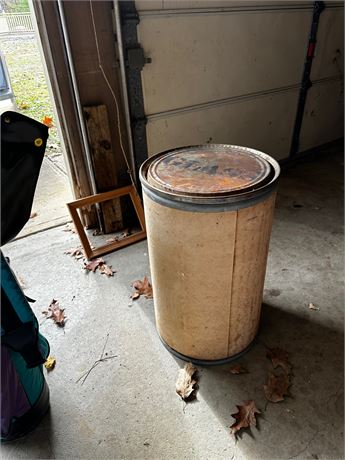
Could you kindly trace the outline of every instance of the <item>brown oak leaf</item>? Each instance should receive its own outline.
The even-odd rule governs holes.
[[[148,299],[152,299],[153,297],[152,285],[150,283],[147,277],[145,276],[143,280],[136,280],[133,284],[134,289],[137,291],[132,294],[132,299],[137,299],[138,295],[136,294],[143,295]]]
[[[65,316],[64,309],[61,309],[59,305],[59,301],[53,299],[48,307],[47,311],[42,311],[42,313],[46,315],[48,319],[52,319],[59,327],[64,327],[65,325],[66,318]]]
[[[184,368],[179,370],[178,378],[176,382],[176,393],[185,401],[189,401],[195,398],[195,390],[194,386],[197,382],[196,378],[194,377],[197,370],[196,366],[195,368],[192,363],[187,363]]]
[[[238,364],[230,368],[230,373],[235,374],[241,374],[249,372],[240,364]]]
[[[269,372],[267,384],[264,385],[264,392],[267,399],[272,402],[278,402],[284,400],[284,395],[289,395],[288,389],[291,384],[290,380],[288,375],[284,373],[285,374],[276,375],[270,372]]]
[[[114,273],[116,273],[116,271],[112,269],[112,266],[108,266],[107,264],[103,263],[98,266],[99,271],[103,274],[107,275],[109,278],[109,276],[113,276]]]
[[[64,252],[65,254],[70,255],[76,259],[80,259],[84,257],[83,251],[81,247],[76,247],[78,248],[72,248]]]
[[[90,261],[86,263],[84,263],[84,269],[94,272],[96,271],[99,266],[104,264],[105,263],[103,259],[101,258],[97,258],[97,259]]]
[[[285,374],[290,374],[291,372],[292,366],[288,358],[289,355],[288,352],[280,348],[267,348],[267,352],[266,354],[267,358],[271,359],[273,367],[276,368],[279,366],[287,373]]]
[[[237,421],[230,427],[231,431],[231,435],[236,433],[243,428],[246,428],[250,426],[256,426],[256,413],[260,414],[260,412],[257,408],[253,400],[246,400],[243,405],[235,406],[239,409],[237,413],[230,415]]]

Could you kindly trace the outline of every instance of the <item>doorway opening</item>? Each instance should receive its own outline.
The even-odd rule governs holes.
[[[21,0],[17,2],[8,2],[0,1],[0,46],[5,64],[7,68],[12,89],[14,106],[12,109],[43,123],[49,127],[49,137],[33,204],[31,218],[16,238],[21,238],[25,236],[70,222],[70,216],[66,204],[73,199],[68,172],[64,158],[64,143],[59,131],[58,121],[52,96],[49,90],[48,78],[45,70],[44,57],[40,50],[39,38],[35,31],[33,18],[27,0]]]

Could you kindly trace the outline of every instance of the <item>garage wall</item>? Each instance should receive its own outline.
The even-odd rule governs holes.
[[[151,63],[145,65],[141,73],[145,112],[147,119],[146,131],[149,155],[167,149],[186,145],[209,142],[230,143],[253,147],[266,152],[278,159],[286,158],[289,153],[312,17],[313,2],[242,2],[209,0],[201,1],[147,1],[140,0],[135,2],[139,14],[138,39]],[[327,2],[327,9],[321,14],[315,61],[311,78],[315,83],[309,92],[302,129],[300,148],[304,150],[341,137],[343,126],[342,80],[343,68],[343,3]]]

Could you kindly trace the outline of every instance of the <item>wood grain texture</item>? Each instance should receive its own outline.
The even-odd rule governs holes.
[[[89,140],[94,169],[95,178],[98,192],[105,192],[116,188],[118,182],[116,172],[117,170],[115,156],[112,145],[106,105],[99,105],[97,106],[83,108],[86,120],[87,131]],[[120,200],[118,198],[101,203],[101,207],[104,227],[104,233],[111,233],[123,228],[122,212]]]
[[[134,186],[127,186],[112,191],[101,193],[67,203],[68,208],[79,237],[85,254],[89,260],[114,251],[126,246],[142,240],[146,238],[146,230],[144,213],[140,199]],[[97,203],[101,204],[105,202],[125,195],[129,195],[136,212],[141,229],[137,232],[119,240],[92,249],[83,224],[81,220],[81,216],[83,209]]]

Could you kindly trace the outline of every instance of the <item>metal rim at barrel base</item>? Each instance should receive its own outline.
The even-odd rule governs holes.
[[[157,333],[161,341],[164,346],[171,354],[180,359],[187,362],[190,362],[196,365],[205,366],[212,366],[223,365],[231,363],[239,359],[249,351],[253,347],[257,339],[257,335],[254,339],[245,349],[238,353],[227,358],[215,360],[205,360],[189,357],[178,352],[172,348],[168,345],[157,331]]]

